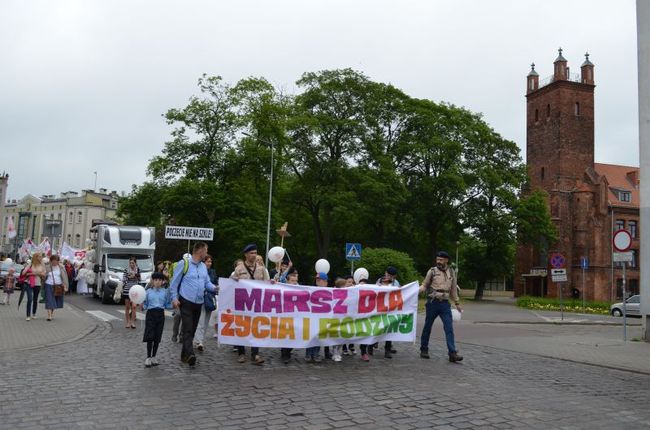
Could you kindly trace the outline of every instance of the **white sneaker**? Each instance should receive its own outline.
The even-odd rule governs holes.
[[[154,366],[158,366],[159,363],[158,362],[156,358],[157,357],[151,357],[150,362],[151,360],[151,365]]]
[[[32,319],[30,317],[26,317],[26,321],[30,321]]]
[[[152,362],[151,358],[146,358],[144,364],[146,368],[148,368],[152,367]]]
[[[333,355],[333,361],[337,362],[341,362],[342,360],[342,356],[340,354],[337,354]]]

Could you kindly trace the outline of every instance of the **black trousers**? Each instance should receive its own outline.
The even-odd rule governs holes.
[[[197,328],[203,304],[197,304],[180,297],[180,309],[182,324],[183,344],[182,346],[181,359],[187,359],[192,355],[194,355],[193,344],[194,334]]]
[[[251,347],[251,357],[254,359],[256,355],[259,355],[259,347]],[[246,353],[245,347],[243,346],[237,346],[238,350],[238,355],[245,355]]]

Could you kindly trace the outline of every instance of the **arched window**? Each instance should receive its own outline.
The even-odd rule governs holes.
[[[545,169],[543,166],[541,169],[541,179],[544,180],[545,176]]]
[[[576,116],[580,115],[580,104],[581,103],[577,102],[575,104],[575,114]]]
[[[546,113],[546,117],[549,118],[550,118],[551,110],[550,104],[547,105]]]
[[[75,246],[78,248],[82,247],[81,246],[81,238],[80,234],[76,234],[75,239]]]
[[[539,120],[539,110],[537,109],[535,109],[535,122],[538,122]]]

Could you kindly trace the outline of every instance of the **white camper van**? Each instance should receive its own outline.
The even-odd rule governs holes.
[[[91,237],[95,251],[95,258],[94,271],[96,275],[96,281],[94,287],[94,295],[102,300],[102,303],[112,303],[117,283],[123,280],[123,275],[128,265],[129,258],[133,256],[137,259],[137,263],[141,273],[141,285],[145,286],[154,270],[155,230],[151,227],[126,226],[99,224],[91,228]]]

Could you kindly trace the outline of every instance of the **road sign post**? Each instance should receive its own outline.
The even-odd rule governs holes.
[[[626,290],[626,266],[628,261],[632,261],[633,256],[631,252],[627,252],[631,248],[632,242],[632,236],[627,230],[621,229],[614,233],[612,241],[613,241],[613,247],[615,251],[613,261],[622,263],[622,283],[623,305],[623,337],[625,342],[627,339],[627,322],[626,301],[627,297]]]
[[[559,295],[561,314],[561,320],[563,321],[564,314],[563,293],[563,283],[567,282],[566,265],[566,261],[565,257],[561,254],[556,252],[551,255],[550,262],[552,267],[551,272],[552,276],[552,280],[556,285],[559,291]]]
[[[585,311],[586,303],[585,278],[585,271],[588,267],[588,259],[587,257],[583,257],[581,258],[582,278],[582,308],[583,314]]]

